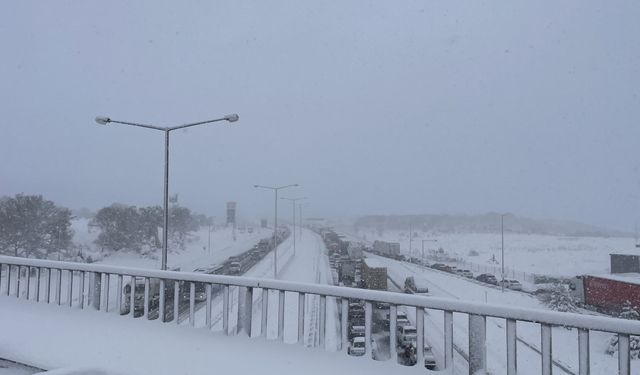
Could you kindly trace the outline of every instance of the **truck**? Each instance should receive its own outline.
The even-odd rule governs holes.
[[[393,243],[382,241],[375,240],[373,244],[373,251],[378,254],[387,257],[400,257],[400,243]]]
[[[351,259],[359,259],[363,258],[363,247],[361,244],[357,244],[350,241],[347,251],[348,254]]]
[[[382,262],[377,259],[369,258],[365,258],[362,260],[361,271],[361,275],[363,287],[367,289],[380,290],[387,290],[387,269]]]
[[[355,272],[356,268],[355,261],[348,259],[350,260],[341,260],[339,268],[339,281],[345,284],[350,285],[355,281]]]
[[[405,279],[404,286],[404,292],[411,294],[424,294],[429,292],[429,290],[425,283],[421,280],[416,282],[415,278],[412,276],[410,276]]]

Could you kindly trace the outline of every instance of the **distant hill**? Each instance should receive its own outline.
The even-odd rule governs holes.
[[[360,217],[354,222],[354,226],[377,228],[389,230],[408,229],[411,223],[416,231],[422,230],[431,232],[452,233],[494,233],[500,231],[500,213],[489,213],[479,215],[455,215],[433,214],[403,215],[372,215]],[[534,219],[507,214],[505,218],[505,231],[513,233],[536,234],[590,237],[631,237],[629,233],[577,222],[557,220]]]

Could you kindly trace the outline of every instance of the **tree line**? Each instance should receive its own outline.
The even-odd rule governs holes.
[[[36,258],[51,258],[57,256],[67,259],[76,256],[82,257],[81,246],[73,243],[72,219],[74,218],[70,209],[61,207],[39,195],[29,195],[19,194],[12,197],[0,197],[0,254]],[[100,231],[94,243],[101,251],[133,251],[142,252],[153,251],[162,246],[163,209],[159,206],[139,207],[120,204],[113,204],[99,210],[89,222],[89,227]],[[203,226],[211,224],[211,219],[204,215],[195,214],[190,209],[173,204],[169,210],[169,244],[172,249],[178,248],[184,249],[194,232]]]

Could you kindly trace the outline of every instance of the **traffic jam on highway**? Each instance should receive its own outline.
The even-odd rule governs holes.
[[[330,229],[323,229],[318,231],[324,240],[335,285],[368,289],[401,292],[422,295],[429,295],[429,289],[423,280],[416,279],[410,273],[402,280],[393,280],[388,273],[386,265],[379,257],[415,264],[455,275],[491,286],[501,286],[504,282],[504,287],[518,291],[522,290],[522,285],[516,280],[499,281],[494,275],[486,273],[475,276],[471,271],[440,263],[430,264],[418,258],[411,258],[400,255],[400,244],[381,241],[374,241],[371,247],[359,242],[352,241]],[[394,349],[399,363],[408,366],[416,365],[417,339],[417,330],[406,311],[400,306],[397,313],[396,343],[390,344],[390,309],[388,304],[379,303],[373,305],[372,324],[372,355],[374,359],[385,360],[390,358]],[[365,307],[363,301],[353,300],[348,303],[348,332],[349,346],[347,350],[351,356],[365,356]],[[428,337],[425,337],[424,348],[424,366],[430,370],[440,369]]]
[[[262,239],[250,249],[240,254],[230,257],[221,263],[198,268],[191,272],[220,275],[242,276],[259,262],[277,246],[286,240],[290,234],[289,227],[281,227],[277,234],[275,244],[272,237]],[[160,293],[160,279],[150,279],[149,290],[149,319],[157,319],[159,315]],[[144,296],[145,288],[144,279],[138,277],[135,281],[134,295],[134,316],[138,317],[144,315]],[[189,311],[190,297],[190,286],[180,282],[178,295],[179,301],[179,320],[185,319]],[[175,283],[165,283],[165,309],[164,322],[173,320]],[[131,302],[131,281],[123,287],[123,303],[120,309],[120,315],[130,314]],[[204,283],[195,283],[195,310],[201,308],[206,300],[206,289]],[[212,289],[212,297],[221,292],[222,286],[213,284]],[[170,270],[180,271],[179,267]]]
[[[372,251],[361,244],[347,241],[341,236],[330,230],[320,231],[327,248],[334,284],[345,286],[376,290],[389,290],[387,270],[383,263],[378,260],[365,255],[365,250]],[[385,303],[377,303],[373,305],[372,334],[372,354],[374,359],[385,360],[390,358],[391,350],[395,350],[400,364],[411,366],[416,364],[417,336],[417,329],[410,321],[406,311],[398,310],[397,315],[396,343],[390,344],[390,306]],[[365,356],[365,310],[364,301],[353,300],[349,302],[348,315],[348,332],[349,346],[347,350],[348,354],[355,356]],[[426,286],[417,284],[413,277],[408,277],[403,288],[404,293],[425,294],[429,291]],[[425,342],[424,349],[424,365],[427,369],[434,370],[438,368],[435,357],[429,345]]]

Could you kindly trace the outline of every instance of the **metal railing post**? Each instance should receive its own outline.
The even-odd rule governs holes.
[[[325,349],[326,321],[326,296],[322,295],[320,297],[319,321],[319,344],[322,349]]]
[[[424,309],[416,306],[416,332],[417,330],[416,355],[417,364],[420,368],[424,367]]]
[[[517,375],[517,324],[516,320],[511,319],[507,319],[506,324],[506,337],[507,359],[507,375]]]
[[[189,301],[189,325],[194,328],[195,320],[195,284],[194,282],[190,282]]]
[[[104,289],[103,293],[104,305],[104,312],[108,312],[110,305],[109,307],[110,285],[110,274],[108,273],[104,273]]]
[[[123,314],[122,300],[123,288],[123,275],[119,274],[118,274],[117,278],[116,293],[116,305],[117,313],[121,315]]]
[[[578,350],[579,354],[579,375],[590,375],[590,353],[589,330],[585,329],[578,329],[578,339],[579,346]]]
[[[57,305],[61,305],[61,300],[62,280],[62,269],[58,269],[57,275],[56,288],[55,301]]]
[[[453,369],[453,355],[454,351],[453,340],[453,311],[444,311],[444,360],[446,369]]]
[[[79,276],[79,285],[78,287],[79,291],[78,295],[79,303],[79,307],[84,310],[85,292],[85,271],[80,271]],[[39,280],[38,281],[38,285],[39,284]],[[38,280],[39,276],[38,274]]]
[[[284,318],[285,296],[285,292],[281,289],[279,292],[278,320],[278,335],[277,337],[279,341],[283,341],[284,339]]]
[[[36,302],[40,302],[40,294],[41,276],[41,268],[39,267],[36,268],[37,273],[36,284]]]
[[[223,331],[225,335],[229,335],[229,286],[225,285],[223,289]]]
[[[398,362],[398,354],[396,344],[397,346],[397,305],[390,305],[389,322],[389,328],[390,340],[389,347],[391,358],[394,362]]]
[[[143,314],[143,318],[145,319],[149,319],[149,313],[150,293],[150,279],[148,278],[144,278],[144,299]]]
[[[618,375],[630,375],[631,368],[630,363],[630,338],[628,334],[618,334]]]
[[[73,279],[74,275],[73,274],[73,270],[69,270],[68,273],[67,291],[68,305],[70,307],[72,307],[73,299]]]
[[[552,375],[552,327],[547,324],[541,324],[541,366],[542,375]]]
[[[304,324],[305,306],[306,300],[305,293],[298,293],[298,344],[303,345],[304,341]]]
[[[262,289],[261,308],[261,337],[267,338],[268,310],[269,290],[265,288]]]
[[[212,285],[210,284],[206,284],[205,286],[206,300],[206,309],[205,326],[206,326],[208,330],[210,330],[212,326]]]
[[[348,312],[349,308],[348,299],[343,298],[341,304],[341,350],[347,351],[349,344],[348,333],[349,335],[348,328]]]
[[[485,316],[479,315],[469,314],[469,361],[469,374],[473,375],[479,372],[486,373],[486,320]]]
[[[175,280],[174,285],[174,301],[173,314],[173,318],[176,324],[179,324],[179,316],[180,310],[179,312],[180,292],[180,282]]]
[[[165,307],[166,301],[166,297],[165,292],[166,294],[165,285],[165,280],[160,278],[159,283],[159,299],[158,314],[158,318],[160,322],[166,322],[166,305]]]

